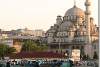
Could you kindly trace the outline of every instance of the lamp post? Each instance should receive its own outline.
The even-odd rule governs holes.
[[[60,51],[60,40],[59,42],[59,53]]]
[[[61,50],[61,41],[59,36],[59,54]]]

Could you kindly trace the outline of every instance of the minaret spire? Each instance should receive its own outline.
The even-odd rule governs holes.
[[[86,0],[85,4],[86,8],[85,15],[85,19],[87,31],[87,35],[86,38],[88,39],[86,39],[88,44],[92,43],[91,42],[90,33],[90,17],[91,13],[90,8],[91,4],[90,0]]]
[[[92,47],[91,42],[90,29],[90,19],[91,11],[90,6],[91,8],[91,1],[93,0],[86,0],[85,4],[86,8],[85,12],[85,16],[86,28],[87,31],[85,32],[87,33],[86,38],[86,44],[85,48],[89,50],[84,52],[87,54],[85,55],[89,55],[90,58],[93,58],[92,55],[93,57],[92,52]]]
[[[74,8],[76,5],[76,0],[74,0]]]

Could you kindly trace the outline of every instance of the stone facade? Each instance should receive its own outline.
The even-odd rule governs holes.
[[[86,11],[83,11],[83,10],[79,8],[75,5],[71,8],[66,11],[64,17],[60,16],[57,16],[56,22],[57,23],[50,27],[50,28],[46,33],[47,43],[49,47],[49,50],[48,51],[60,52],[64,53],[62,52],[69,52],[69,56],[71,57],[71,50],[74,49],[79,49],[81,50],[81,54],[85,52],[84,49],[85,49],[85,45],[87,45],[88,43],[88,47],[90,43],[91,46],[91,44],[94,40],[98,40],[99,31],[97,26],[95,25],[93,20],[94,20],[91,16],[90,18],[90,14],[85,13],[88,12],[89,6],[90,5],[86,5],[88,4],[88,0],[86,0],[86,4],[85,3],[86,9]]]

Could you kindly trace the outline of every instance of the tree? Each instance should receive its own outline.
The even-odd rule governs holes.
[[[37,40],[38,41],[29,40],[25,40],[22,46],[21,52],[22,51],[28,51],[26,52],[35,51],[43,51],[48,48],[47,47],[47,46],[43,44],[40,45],[39,41]]]
[[[31,51],[33,48],[33,44],[32,46],[33,42],[30,40],[25,40],[23,43],[21,51]]]
[[[0,46],[0,57],[3,57],[9,54],[11,54],[17,50],[13,47],[8,46],[8,45],[1,43]]]
[[[38,47],[38,51],[44,51],[48,49],[49,48],[45,45],[39,45],[41,46],[36,46]]]
[[[0,44],[0,57],[3,57],[7,52],[7,50],[9,46],[4,44]]]
[[[9,47],[7,51],[8,54],[11,54],[17,51],[16,50],[14,47]]]

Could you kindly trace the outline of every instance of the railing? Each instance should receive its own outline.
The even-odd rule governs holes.
[[[60,44],[85,44],[85,42],[60,42]],[[52,44],[59,44],[59,42],[51,42],[53,43],[49,43]]]

